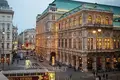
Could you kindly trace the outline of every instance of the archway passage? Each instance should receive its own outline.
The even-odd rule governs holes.
[[[55,65],[56,57],[56,53],[55,52],[51,52],[50,55],[50,64],[54,66]]]

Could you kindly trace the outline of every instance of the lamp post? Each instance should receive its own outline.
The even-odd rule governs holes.
[[[4,69],[4,60],[5,62],[4,57],[5,57],[4,52],[4,43],[5,37],[4,39],[5,35],[4,37],[5,33],[5,32],[2,33],[3,37],[3,71]]]
[[[96,50],[95,48],[96,52],[97,53],[97,43],[98,33],[102,32],[101,31],[101,29],[96,30],[98,31],[94,30],[91,32],[97,36],[95,36],[96,40]],[[95,69],[97,72],[97,63],[96,61],[95,63]],[[97,55],[96,53],[95,55],[95,62],[96,60],[97,56],[96,55]]]

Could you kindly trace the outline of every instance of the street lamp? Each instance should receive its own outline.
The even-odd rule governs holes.
[[[103,30],[99,29],[97,31],[95,30],[92,31],[93,34],[96,34],[95,38],[96,36],[96,49],[95,49],[97,53],[97,43],[98,33],[99,33]],[[95,70],[97,70],[97,61],[95,64],[95,67],[96,65]],[[96,58],[98,57],[96,56],[95,56]]]
[[[3,39],[3,71],[4,69],[4,60],[5,62],[4,57],[5,57],[4,52],[4,43],[5,37],[4,39],[5,35],[4,37],[5,33],[5,32],[2,33]]]

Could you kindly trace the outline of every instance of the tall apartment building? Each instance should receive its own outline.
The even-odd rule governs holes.
[[[0,44],[1,46],[0,51],[0,55],[1,61],[0,59],[1,63],[3,61],[7,62],[5,61],[10,62],[11,62],[12,54],[11,55],[12,51],[12,36],[13,22],[12,23],[13,19],[13,16],[14,12],[10,6],[9,5],[7,1],[5,0],[0,0],[0,30],[1,40]]]
[[[18,38],[19,40],[18,39],[19,47],[26,49],[33,49],[31,50],[35,49],[35,29],[33,27],[32,29],[27,29],[25,30],[21,33],[20,33]]]
[[[39,56],[43,56],[51,62],[54,62],[51,64],[55,65],[56,61],[61,63],[72,67],[80,70],[86,71],[94,69],[95,70],[107,70],[119,68],[120,62],[120,11],[120,7],[118,6],[105,5],[101,4],[82,2],[78,1],[66,0],[55,0],[48,7],[37,19],[36,24],[36,54]],[[57,15],[60,14],[60,16]]]

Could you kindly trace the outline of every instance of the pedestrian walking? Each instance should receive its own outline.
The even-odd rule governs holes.
[[[105,74],[103,74],[103,80],[105,79]]]
[[[9,67],[9,63],[8,61],[8,65]]]
[[[108,74],[106,74],[106,79],[108,79]]]
[[[70,74],[70,80],[72,78],[72,74]]]
[[[99,80],[101,80],[101,76],[97,76],[99,77]]]
[[[17,58],[17,63],[18,65],[19,61]]]
[[[93,69],[93,75],[95,78],[95,71]]]
[[[99,77],[97,76],[96,75],[95,80],[99,80]]]

